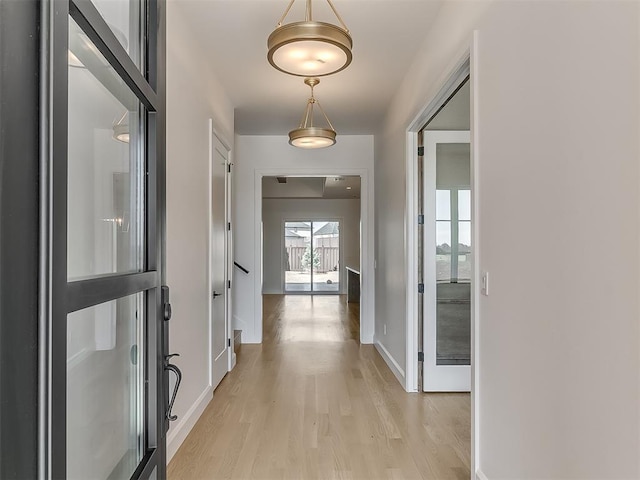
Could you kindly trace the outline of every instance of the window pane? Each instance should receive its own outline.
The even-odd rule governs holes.
[[[68,196],[68,276],[69,280],[110,273],[139,271],[143,269],[144,225],[144,167],[142,125],[143,109],[139,101],[74,22],[70,18],[70,51],[80,62],[69,66]]]
[[[68,314],[67,343],[67,479],[82,479],[130,478],[142,458],[144,450],[143,420],[144,382],[144,315],[143,308],[145,295],[141,293]]]
[[[142,70],[143,60],[141,51],[143,28],[142,18],[143,0],[92,0],[92,2],[107,23],[118,40],[138,67]]]
[[[459,241],[458,264],[458,281],[471,281],[471,221],[461,221],[459,224]]]
[[[450,190],[436,190],[436,220],[451,220],[451,196]]]
[[[471,220],[471,199],[470,190],[458,190],[458,216],[459,220]]]
[[[449,281],[451,278],[451,221],[436,221],[436,281]]]

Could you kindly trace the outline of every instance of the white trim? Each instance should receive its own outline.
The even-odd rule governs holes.
[[[212,217],[213,189],[212,182],[215,153],[214,137],[222,144],[227,154],[225,169],[225,197],[224,214],[225,218],[224,229],[225,233],[224,252],[224,262],[225,266],[224,279],[224,311],[227,334],[227,340],[233,337],[232,299],[232,290],[226,287],[231,279],[232,246],[226,224],[231,221],[230,214],[230,205],[231,199],[229,194],[230,180],[227,165],[232,165],[232,151],[226,138],[214,126],[214,119],[210,117],[208,123],[209,153],[208,200],[208,217],[209,225],[207,237],[208,241],[207,263],[208,311],[208,325],[209,347],[208,353],[209,363],[209,369],[208,382],[209,386],[213,386],[213,376],[214,364],[220,357],[214,358],[213,351],[213,308],[210,295],[213,291],[212,278],[212,256],[213,230]],[[226,368],[227,372],[231,370],[235,364],[233,348],[233,341],[231,347],[227,346],[224,351],[227,355]]]
[[[255,293],[254,304],[254,326],[255,338],[243,343],[262,343],[262,320],[263,315],[262,302],[263,267],[262,196],[262,177],[267,176],[299,176],[303,177],[345,175],[360,176],[361,180],[361,242],[360,255],[361,277],[361,315],[360,342],[365,345],[374,343],[375,302],[374,239],[374,189],[373,174],[366,168],[288,168],[255,169],[254,174],[254,205],[255,209],[254,226],[255,237],[254,254],[254,289]]]
[[[418,213],[417,196],[417,178],[418,174],[417,163],[418,134],[424,126],[453,93],[464,79],[470,74],[470,50],[466,49],[449,73],[444,79],[434,96],[418,114],[407,128],[405,156],[406,184],[405,250],[406,272],[406,300],[407,304],[406,329],[406,380],[404,384],[406,392],[418,392],[418,297],[416,293],[418,279],[417,258],[418,254],[417,237],[417,217]]]
[[[233,153],[227,142],[216,133],[216,134],[227,150],[227,164],[225,172],[225,267],[226,271],[225,278],[225,317],[227,324],[227,336],[230,341],[230,345],[228,349],[227,370],[230,371],[235,367],[236,361],[234,338],[233,306],[234,270],[233,258],[234,254],[233,247],[233,214],[232,216],[233,198],[232,192],[233,186]]]
[[[479,469],[478,469],[475,474],[476,480],[488,480],[488,477]]]
[[[213,311],[211,299],[211,295],[213,290],[212,281],[212,241],[213,243],[212,230],[213,226],[212,217],[213,213],[212,208],[212,200],[213,190],[212,181],[214,154],[214,143],[213,139],[214,135],[213,119],[209,117],[208,125],[209,153],[207,198],[208,202],[207,209],[208,220],[207,239],[207,301],[208,351],[207,355],[208,361],[208,384],[210,388],[213,382],[213,366],[214,362],[213,355]]]
[[[379,340],[376,337],[374,344],[376,349],[386,363],[401,385],[405,383],[405,372],[398,363],[395,359]]]
[[[406,325],[406,373],[404,386],[407,392],[418,392],[418,362],[417,358],[418,346],[418,297],[411,286],[417,286],[418,282],[417,222],[418,212],[417,197],[418,193],[417,186],[418,173],[417,162],[418,136],[417,132],[408,131],[406,138],[406,208],[407,212],[405,220],[406,241],[405,252],[405,264],[407,268],[406,293],[407,310]]]
[[[175,454],[193,428],[212,399],[213,397],[213,388],[209,385],[202,393],[196,401],[177,424],[173,424],[168,433],[167,438],[167,466]]]
[[[471,114],[471,161],[472,209],[472,243],[474,250],[472,269],[472,277],[474,281],[474,287],[471,293],[471,305],[473,322],[471,332],[471,466],[472,472],[475,467],[485,480],[486,478],[480,469],[479,405],[480,380],[480,351],[479,347],[481,316],[479,304],[480,284],[479,280],[481,273],[479,255],[481,243],[480,232],[479,200],[481,191],[478,170],[480,160],[478,148],[479,140],[478,94],[479,90],[478,53],[478,31],[474,30],[470,50],[470,92]]]

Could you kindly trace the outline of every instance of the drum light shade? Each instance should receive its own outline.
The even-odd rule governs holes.
[[[312,21],[312,13],[311,0],[306,0],[306,13],[304,21],[297,22],[281,25],[295,0],[292,0],[277,26],[267,40],[268,52],[267,57],[270,64],[278,70],[288,74],[306,77],[319,77],[329,75],[345,69],[352,62],[352,39],[347,29],[331,1],[327,0],[342,27],[328,23]]]
[[[336,131],[326,128],[310,127],[309,127],[292,130],[289,134],[289,143],[295,147],[311,149],[328,147],[334,145],[336,142]]]

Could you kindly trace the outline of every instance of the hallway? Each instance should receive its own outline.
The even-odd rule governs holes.
[[[169,465],[168,479],[304,479],[327,478],[360,479],[468,479],[470,459],[470,399],[468,394],[406,394],[373,346],[359,344],[358,305],[347,304],[344,296],[298,296],[264,295],[265,332],[263,345],[243,345],[238,356],[238,364],[221,383],[204,413]]]

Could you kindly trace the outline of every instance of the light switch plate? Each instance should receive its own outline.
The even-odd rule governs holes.
[[[484,272],[482,276],[481,293],[486,296],[490,295],[489,294],[489,274],[488,272]]]

